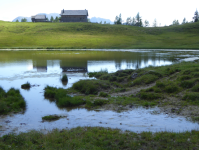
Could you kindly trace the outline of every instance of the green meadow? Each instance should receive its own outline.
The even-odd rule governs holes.
[[[145,49],[199,49],[199,23],[190,23],[182,25],[165,27],[137,27],[121,25],[98,24],[90,23],[42,23],[12,22],[8,22],[0,21],[0,48],[18,48],[33,49],[31,48],[40,49],[103,49]]]

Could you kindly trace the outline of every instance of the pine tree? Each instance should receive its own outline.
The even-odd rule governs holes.
[[[153,27],[157,27],[157,20],[155,19],[153,23]]]
[[[184,18],[182,24],[185,24],[186,22],[186,18]]]
[[[53,16],[51,16],[50,21],[53,22],[54,20]]]
[[[115,24],[122,24],[122,20],[121,13],[120,15],[115,17],[114,25]]]
[[[196,10],[194,14],[193,20],[195,21],[193,22],[197,22],[199,19],[198,11]]]

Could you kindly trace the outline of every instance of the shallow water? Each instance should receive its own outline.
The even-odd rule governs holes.
[[[173,116],[169,116],[165,114],[159,113],[158,108],[149,109],[139,108],[135,108],[127,112],[118,113],[111,111],[90,111],[85,109],[79,108],[81,109],[63,110],[61,111],[57,109],[52,109],[55,104],[50,105],[46,105],[41,112],[38,107],[32,110],[32,113],[28,113],[15,115],[0,119],[2,125],[6,126],[7,130],[3,129],[0,133],[0,137],[1,136],[10,132],[13,131],[17,133],[21,132],[25,132],[31,129],[41,130],[51,130],[55,128],[64,129],[69,129],[74,128],[80,126],[82,127],[87,126],[95,127],[95,126],[115,128],[123,130],[127,130],[135,132],[149,131],[154,132],[163,131],[180,132],[194,130],[199,130],[199,124],[190,122],[183,117]],[[42,122],[41,115],[54,114],[68,116],[65,118],[63,118],[57,121],[51,122]],[[47,110],[51,109],[51,113]]]
[[[147,67],[151,65],[156,66],[169,65],[176,62],[176,58],[191,60],[189,58],[199,57],[199,51],[191,51],[187,52],[183,51],[156,51],[154,50],[137,52],[139,51],[129,51],[124,52],[118,51],[102,51],[104,52],[96,51],[20,51],[16,52],[12,51],[8,52],[0,51],[0,84],[5,90],[9,90],[11,87],[18,88],[25,99],[27,103],[27,110],[22,114],[17,114],[12,116],[0,117],[0,129],[0,135],[2,135],[14,131],[16,132],[25,131],[32,129],[38,129],[69,128],[80,126],[99,126],[115,128],[119,128],[123,130],[129,130],[137,132],[144,131],[161,131],[165,130],[172,131],[180,131],[198,129],[198,124],[192,123],[187,121],[183,118],[177,117],[173,118],[163,114],[153,115],[149,112],[154,110],[134,109],[131,111],[123,113],[117,113],[110,111],[94,112],[96,111],[88,111],[84,109],[76,109],[70,110],[58,108],[54,102],[51,102],[45,99],[43,95],[44,89],[46,85],[57,87],[68,88],[72,86],[76,82],[82,79],[90,79],[87,74],[88,72],[106,70],[109,72],[114,72],[123,69],[135,69]],[[53,122],[42,122],[41,118],[46,115],[50,115],[53,114],[64,114],[69,117]],[[69,81],[67,85],[63,85],[60,80],[61,74],[68,74]],[[34,86],[28,91],[19,88],[28,81]]]

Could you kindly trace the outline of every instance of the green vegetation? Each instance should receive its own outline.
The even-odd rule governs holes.
[[[125,106],[128,105],[139,105],[148,107],[157,105],[160,106],[170,105],[175,106],[199,105],[199,93],[198,95],[199,87],[199,77],[198,79],[199,71],[199,62],[182,62],[174,65],[157,67],[150,67],[141,69],[133,70],[120,70],[114,73],[108,73],[104,71],[89,73],[89,76],[97,78],[97,80],[83,80],[76,83],[74,85],[72,88],[67,90],[69,92],[75,93],[81,92],[86,102],[86,107],[90,108],[94,108],[98,105],[95,105],[95,100],[100,98],[96,95],[99,94],[100,97],[108,97],[102,104],[112,104]],[[136,92],[132,92],[132,96],[130,92],[137,88],[141,88]],[[116,79],[123,78],[122,82]],[[151,86],[147,89],[146,86]],[[92,96],[88,94],[95,94]],[[118,92],[120,94],[117,96]]]
[[[73,89],[78,91],[87,95],[90,94],[96,94],[94,95],[99,94],[97,93],[103,89],[107,89],[111,87],[110,86],[109,82],[101,80],[82,80],[78,82],[72,85],[74,86],[72,87]]]
[[[26,83],[22,85],[21,86],[22,89],[30,89],[31,86],[29,82]]]
[[[167,27],[153,27],[143,28],[134,26],[114,25],[104,24],[82,23],[39,23],[17,22],[8,22],[0,21],[0,39],[1,43],[0,48],[10,48],[29,49],[31,48],[56,49],[113,49],[117,48],[124,49],[135,49],[139,48],[148,49],[199,49],[199,44],[198,42],[199,38],[197,33],[199,32],[199,22],[193,23],[187,23],[182,25]]]
[[[20,93],[20,91],[13,88],[12,88],[6,93],[0,86],[0,112],[1,116],[3,114],[7,114],[11,112],[15,112],[13,113],[19,112],[23,110],[25,110],[26,106],[26,103],[24,99]]]
[[[73,97],[72,97],[68,95],[67,94],[66,90],[64,89],[59,88],[59,89],[52,87],[47,86],[45,89],[45,91],[44,96],[49,99],[53,101],[56,101],[56,104],[60,107],[67,107],[78,106],[84,104],[85,104],[85,102],[82,98],[77,96]]]
[[[102,97],[108,97],[108,94],[104,92],[100,92],[99,96]]]
[[[97,127],[79,127],[69,130],[54,130],[46,134],[44,134],[38,131],[31,131],[27,133],[21,133],[18,135],[13,134],[5,135],[0,138],[0,149],[13,149],[17,150],[26,149],[44,149],[48,150],[61,149],[88,149],[92,150],[109,149],[143,149],[143,150],[148,149],[198,149],[199,131],[184,132],[180,133],[164,132],[159,132],[155,133],[147,132],[136,133],[128,131],[122,132],[119,130],[107,128]]]
[[[61,116],[55,115],[48,115],[50,116],[46,116],[42,117],[42,120],[51,121],[58,120],[62,117]]]
[[[63,81],[61,82],[68,82],[68,78],[66,74],[63,75],[61,80]]]

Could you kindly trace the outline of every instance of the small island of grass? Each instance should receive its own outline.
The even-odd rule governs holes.
[[[23,109],[24,111],[26,107],[26,103],[24,99],[20,93],[21,92],[17,89],[12,88],[7,92],[5,92],[3,88],[0,87],[0,115],[2,115],[7,114],[12,112],[16,113],[22,111]]]
[[[62,119],[62,116],[54,115],[48,115],[50,116],[46,116],[42,117],[42,120],[48,121],[52,121],[59,120],[61,117]]]
[[[30,89],[31,87],[30,83],[28,82],[22,85],[21,86],[22,89]]]

